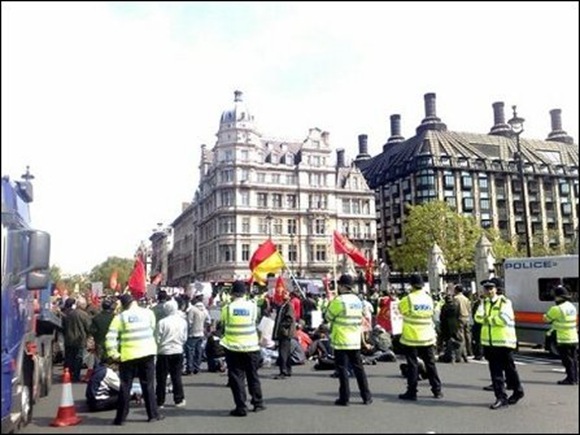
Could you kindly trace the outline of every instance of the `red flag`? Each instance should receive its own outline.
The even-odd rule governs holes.
[[[134,264],[134,267],[129,278],[128,284],[129,290],[135,299],[140,299],[145,296],[146,290],[146,281],[145,268],[141,256],[138,256]]]
[[[109,288],[115,291],[118,285],[118,271],[116,270],[114,270],[111,275],[110,277]]]
[[[367,265],[365,269],[365,280],[367,284],[369,287],[373,287],[374,283],[374,264],[373,260],[369,260]]]
[[[281,305],[284,303],[285,297],[288,292],[284,280],[281,275],[277,279],[272,299],[273,302],[279,305]]]
[[[346,254],[358,265],[363,267],[367,265],[368,261],[365,257],[363,253],[357,248],[354,245],[347,237],[341,234],[336,230],[334,230],[333,237],[333,243],[334,249],[336,254]]]

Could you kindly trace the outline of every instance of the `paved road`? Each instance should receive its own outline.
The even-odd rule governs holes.
[[[87,412],[83,402],[85,384],[72,384],[77,413],[84,419],[79,426],[63,428],[49,427],[60,405],[61,385],[56,383],[51,394],[36,407],[34,421],[21,433],[158,433],[162,432],[183,433],[433,433],[579,433],[578,386],[558,386],[555,381],[563,378],[563,371],[558,360],[547,358],[534,350],[517,355],[518,367],[527,396],[517,405],[497,411],[488,410],[488,405],[493,402],[493,393],[483,391],[482,387],[489,384],[489,374],[486,362],[472,361],[468,364],[438,364],[445,396],[442,400],[432,399],[427,381],[421,381],[418,402],[401,402],[396,396],[405,390],[405,380],[401,377],[397,363],[382,363],[366,367],[375,402],[369,406],[362,405],[354,379],[351,380],[352,400],[350,407],[336,407],[333,403],[337,396],[338,380],[329,377],[330,372],[313,371],[312,364],[296,367],[292,378],[281,381],[271,378],[278,371],[274,368],[261,369],[262,382],[267,410],[257,414],[251,413],[245,418],[229,417],[228,412],[233,406],[230,390],[225,386],[225,375],[205,372],[185,378],[187,405],[183,410],[168,405],[164,411],[167,418],[161,422],[147,423],[144,408],[135,406],[131,408],[127,423],[124,427],[111,426],[114,411],[92,414]]]

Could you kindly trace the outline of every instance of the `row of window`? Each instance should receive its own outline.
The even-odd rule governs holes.
[[[235,216],[219,217],[216,232],[213,222],[207,223],[199,227],[199,235],[202,242],[208,241],[217,235],[230,234],[235,234],[252,235],[251,217],[242,217],[241,222],[241,231],[238,231]],[[298,235],[298,220],[293,218],[287,219],[272,217],[258,217],[258,234],[271,235]],[[342,233],[355,239],[373,239],[371,222],[343,221],[341,225]],[[323,218],[316,218],[309,222],[306,234],[301,234],[304,236],[312,235],[319,236],[324,236],[328,234],[327,225],[327,220]]]
[[[460,172],[444,171],[442,181],[444,190],[455,190],[456,186],[456,178],[459,173],[459,187],[462,191],[471,191],[474,186],[474,180],[476,180],[479,192],[489,192],[489,180],[487,174],[472,174],[468,172]],[[561,179],[556,182],[549,180],[542,180],[543,189],[545,194],[552,195],[554,185],[557,184],[558,190],[560,196],[569,196],[573,188],[577,198],[579,193],[579,185],[578,180],[571,181]],[[433,170],[424,170],[418,172],[415,178],[415,190],[434,190],[436,187],[436,178]],[[399,196],[402,190],[403,196],[410,194],[411,192],[412,183],[410,178],[406,178],[400,181],[400,189],[398,183],[383,187],[383,193],[386,199],[391,195],[394,197]],[[506,179],[502,177],[496,177],[494,182],[496,195],[506,195]],[[534,179],[532,180],[527,180],[528,194],[539,194],[540,186],[539,180]],[[511,179],[512,192],[517,193],[521,193],[522,189],[522,182],[518,179]]]
[[[202,266],[206,266],[215,264],[216,260],[222,263],[237,262],[236,249],[236,245],[232,244],[223,244],[218,246],[217,256],[213,248],[203,248],[200,253],[200,262]],[[308,255],[307,262],[326,262],[329,258],[329,246],[325,244],[308,245]],[[285,260],[292,263],[298,261],[298,246],[294,244],[288,245],[284,245],[278,244],[277,249]],[[250,244],[241,244],[240,261],[246,262],[250,260],[251,253],[250,248]]]

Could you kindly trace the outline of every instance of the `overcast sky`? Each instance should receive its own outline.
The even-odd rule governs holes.
[[[526,122],[523,137],[545,139],[551,128],[549,110],[562,108],[563,129],[578,143],[579,2],[351,2],[330,3],[162,2],[108,2],[25,3],[2,1],[2,174],[18,179],[28,164],[35,177],[35,201],[32,205],[33,225],[52,233],[52,261],[66,273],[85,273],[111,256],[132,257],[141,240],[147,240],[159,221],[168,226],[180,213],[182,203],[190,201],[198,185],[200,144],[214,145],[221,112],[233,106],[233,91],[240,89],[263,135],[303,140],[312,126],[328,131],[334,148],[345,148],[348,159],[356,156],[358,134],[368,134],[370,155],[377,155],[390,135],[389,115],[401,114],[402,136],[411,137],[425,115],[423,94],[434,91],[437,97],[437,115],[454,131],[488,133],[493,124],[492,102],[504,101],[508,120],[514,103]]]

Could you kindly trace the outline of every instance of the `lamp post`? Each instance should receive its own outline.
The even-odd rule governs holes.
[[[291,272],[294,273],[294,262],[296,254],[296,247],[294,243],[295,239],[295,234],[293,230],[289,235],[290,239],[290,245],[292,248],[292,256],[290,257],[291,265]]]
[[[268,238],[271,239],[272,231],[272,221],[273,217],[270,212],[268,212],[265,218],[267,222],[267,224]]]
[[[521,184],[522,192],[523,212],[523,216],[525,232],[525,244],[527,257],[531,257],[530,230],[529,232],[528,217],[527,190],[525,184],[525,178],[523,160],[523,155],[521,150],[520,137],[521,133],[524,131],[523,124],[525,120],[517,116],[516,105],[512,106],[513,112],[513,117],[508,122],[511,128],[512,134],[515,135],[517,150],[517,158],[518,172]]]

